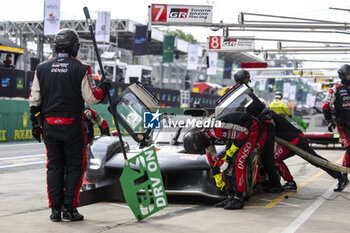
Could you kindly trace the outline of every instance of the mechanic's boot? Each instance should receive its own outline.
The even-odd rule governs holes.
[[[262,194],[264,190],[263,191],[263,187],[259,181],[258,183],[256,183],[253,187],[253,195],[255,195]]]
[[[236,194],[233,198],[228,204],[224,206],[224,209],[228,210],[235,209],[243,209],[244,205],[244,202],[242,193],[238,193],[240,194]]]
[[[285,191],[297,191],[297,186],[295,181],[293,180],[289,181],[287,181],[287,183],[282,186],[282,189]]]
[[[214,207],[221,208],[227,205],[230,201],[231,200],[232,200],[234,196],[233,194],[229,194],[226,199],[222,201],[215,204],[214,203]]]
[[[63,208],[59,207],[51,207],[51,211],[50,220],[53,222],[61,222],[61,209]]]
[[[66,207],[65,205],[63,212],[63,219],[69,220],[72,221],[80,221],[84,219],[84,216],[82,215],[78,212],[76,207],[71,207],[73,206]]]
[[[282,188],[281,184],[276,185],[272,186],[272,185],[265,188],[264,191],[268,193],[280,193],[282,192]]]
[[[349,183],[349,181],[347,177],[347,174],[342,174],[342,176],[338,178],[338,182],[339,181],[337,185],[337,188],[334,189],[334,192],[341,192]]]

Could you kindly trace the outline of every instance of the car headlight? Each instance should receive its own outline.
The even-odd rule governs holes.
[[[88,161],[90,161],[89,168],[93,170],[96,170],[101,168],[101,160],[97,158],[92,158]]]

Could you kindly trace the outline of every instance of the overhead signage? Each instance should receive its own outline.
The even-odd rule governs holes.
[[[151,14],[152,24],[160,24],[169,22],[186,23],[192,23],[190,22],[199,23],[212,23],[212,6],[198,5],[200,6],[194,5],[182,5],[160,4],[152,4],[151,9]]]
[[[255,48],[255,42],[254,40],[235,38],[228,37],[226,38],[222,36],[210,36],[208,40],[208,44],[209,50],[220,51],[218,50],[225,51],[233,51],[250,50],[254,50]]]

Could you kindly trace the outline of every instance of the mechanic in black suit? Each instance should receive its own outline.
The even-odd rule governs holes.
[[[275,135],[298,147],[311,154],[321,159],[326,160],[326,159],[317,154],[309,145],[307,140],[302,132],[294,126],[286,119],[282,115],[278,114],[271,110],[267,113],[270,114],[271,119],[275,127]],[[287,159],[296,154],[296,153],[283,146],[279,145],[274,153],[274,158],[275,164],[279,173],[286,182],[286,183],[282,188],[287,191],[297,191],[297,186],[288,168],[283,160]],[[339,183],[343,184],[347,179],[341,173],[317,164],[311,161],[307,160],[309,162],[313,165],[322,169],[328,173],[332,177],[339,180]]]
[[[327,95],[324,100],[323,111],[324,116],[328,123],[328,129],[331,133],[335,127],[337,127],[341,140],[346,151],[344,155],[342,165],[345,167],[350,167],[350,124],[349,120],[350,116],[350,65],[344,64],[338,71],[338,75],[341,80],[341,83],[330,89]],[[345,182],[339,182],[336,189],[334,189],[335,192],[339,192],[343,190],[349,182],[347,178],[347,174],[343,174]],[[334,104],[335,113],[333,117],[331,108]]]
[[[262,189],[267,192],[274,193],[278,193],[282,191],[280,180],[276,167],[274,165],[274,160],[273,156],[274,152],[274,137],[275,133],[274,128],[270,118],[263,113],[258,119],[262,124],[263,130],[258,144],[260,149],[261,161],[263,166],[261,170],[262,173],[266,173],[268,177],[268,182],[262,182]],[[232,87],[236,85],[246,85],[252,93],[253,89],[248,85],[251,81],[250,77],[250,73],[244,69],[240,69],[234,73],[234,79],[236,83]],[[263,103],[266,107],[266,104],[263,100]],[[225,90],[228,91],[229,89]]]
[[[96,86],[91,71],[91,67],[83,63],[76,58],[80,46],[79,37],[76,31],[71,29],[66,28],[58,31],[54,39],[54,46],[57,56],[38,65],[36,70],[29,101],[32,125],[32,135],[40,142],[42,136],[47,150],[47,190],[49,202],[49,206],[51,210],[50,220],[56,222],[61,221],[61,218],[73,221],[79,221],[85,218],[78,212],[80,189],[87,163],[86,153],[87,137],[82,120],[82,114],[85,102],[92,105],[100,103],[104,98],[110,87],[110,83],[100,82],[99,87]]]

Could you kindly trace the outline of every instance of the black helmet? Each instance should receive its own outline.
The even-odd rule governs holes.
[[[283,97],[283,96],[282,92],[278,91],[276,91],[275,96],[276,99],[280,99],[280,101]]]
[[[71,56],[76,57],[80,46],[79,39],[79,37],[76,31],[72,29],[66,28],[59,30],[56,34],[54,38],[54,48],[57,53],[62,52],[69,53]]]
[[[338,70],[338,75],[341,80],[341,81],[343,84],[350,85],[350,66],[346,64],[342,65]]]
[[[248,84],[248,82],[251,82],[250,77],[250,76],[249,72],[243,69],[239,70],[234,73],[234,79],[237,84],[244,84],[242,83]]]
[[[189,153],[196,154],[204,154],[205,152],[205,148],[206,148],[211,144],[209,140],[204,136],[202,132],[197,129],[195,129],[186,133],[183,138],[183,142],[185,150]]]

